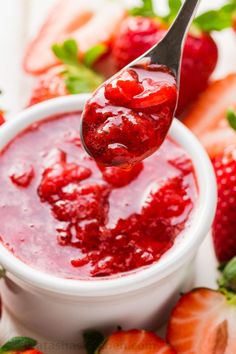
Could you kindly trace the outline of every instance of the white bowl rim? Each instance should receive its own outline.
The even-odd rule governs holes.
[[[175,118],[170,129],[170,136],[186,150],[192,159],[195,169],[199,191],[199,197],[198,206],[191,224],[188,229],[188,236],[176,246],[174,252],[168,252],[156,263],[150,266],[131,273],[116,277],[96,280],[85,280],[63,279],[50,274],[44,273],[29,266],[18,259],[0,243],[0,264],[16,279],[39,289],[70,296],[87,296],[92,297],[99,296],[116,295],[140,289],[149,284],[157,282],[166,277],[182,266],[190,256],[193,256],[207,234],[211,226],[215,213],[217,197],[215,175],[209,157],[200,143],[190,130]],[[34,122],[47,118],[55,114],[78,111],[82,110],[85,102],[90,96],[87,94],[82,94],[62,97],[46,101],[26,109],[4,124],[0,129],[0,149],[4,148],[16,135]]]

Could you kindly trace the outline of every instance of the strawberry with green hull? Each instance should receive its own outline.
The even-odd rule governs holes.
[[[173,310],[167,329],[167,341],[171,344],[178,354],[228,354],[232,354],[236,353],[236,294],[231,290],[235,290],[236,278],[236,258],[227,265],[219,282],[220,287],[219,290],[214,290],[203,288],[196,289],[182,296]],[[233,283],[234,289],[231,288]]]
[[[187,37],[183,55],[180,86],[179,100],[177,114],[183,112],[186,108],[208,85],[209,79],[215,68],[218,60],[218,50],[215,42],[210,33],[214,30],[220,30],[231,26],[232,14],[236,8],[236,4],[228,4],[218,10],[208,12],[196,18],[192,29]],[[137,17],[131,16],[124,20],[121,25],[119,31],[114,40],[112,54],[118,68],[122,68],[144,53],[163,38],[166,33],[168,28],[175,17],[181,5],[181,1],[169,1],[169,6],[170,10],[168,15],[164,17],[157,16],[152,6],[152,1],[148,0],[143,0],[143,7],[131,11],[131,15],[138,15]],[[189,79],[191,76],[191,86],[189,86]],[[224,15],[224,21],[221,20]]]
[[[177,354],[165,341],[158,337],[155,333],[147,331],[141,330],[120,331],[122,330],[116,332],[111,335],[105,340],[98,336],[97,332],[95,332],[97,341],[93,341],[93,332],[89,339],[86,335],[85,346],[86,344],[87,354]],[[91,346],[91,339],[93,344]]]
[[[33,339],[26,337],[15,337],[11,339],[1,347],[0,348],[0,354],[43,354],[42,352],[35,348],[37,344],[37,342]]]
[[[216,215],[213,227],[213,237],[215,249],[217,257],[220,262],[225,262],[229,260],[234,256],[236,256],[236,183],[236,146],[230,146],[212,160],[216,173],[218,188],[218,202]],[[233,109],[228,109],[228,121],[231,127],[236,130],[236,111]]]
[[[54,44],[52,49],[56,58],[61,61],[62,64],[54,67],[49,70],[44,74],[38,77],[30,98],[28,106],[30,106],[43,101],[54,98],[71,94],[86,93],[94,91],[103,81],[103,77],[94,71],[92,67],[95,63],[107,50],[106,46],[100,45],[90,48],[85,54],[83,61],[78,60],[78,55],[79,49],[75,40],[71,39],[65,41],[62,45]]]

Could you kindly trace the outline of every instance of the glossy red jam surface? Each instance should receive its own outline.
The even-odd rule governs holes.
[[[79,138],[80,112],[55,117],[34,125],[16,138],[0,155],[0,234],[2,242],[16,256],[32,267],[61,277],[78,279],[83,278],[109,276],[136,269],[154,263],[172,246],[176,238],[191,221],[192,212],[197,199],[197,191],[192,164],[186,153],[168,137],[161,148],[143,162],[136,165],[130,170],[123,170],[116,167],[99,168],[93,159],[84,151]]]
[[[158,149],[163,142],[165,138],[172,121],[177,99],[177,91],[175,78],[169,70],[164,66],[143,64],[132,68],[123,70],[116,75],[107,83],[99,88],[87,103],[83,112],[82,131],[83,143],[88,152],[97,162],[106,166],[131,166],[141,161]]]

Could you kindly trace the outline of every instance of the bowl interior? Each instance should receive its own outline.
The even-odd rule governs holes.
[[[171,127],[170,132],[171,137],[184,148],[192,159],[195,170],[197,182],[199,190],[199,198],[190,224],[185,230],[177,239],[174,246],[156,263],[150,266],[122,276],[100,280],[73,280],[58,278],[49,274],[43,273],[28,266],[15,257],[1,244],[0,247],[0,263],[12,274],[17,278],[37,287],[59,293],[73,295],[95,296],[122,293],[142,287],[149,283],[159,280],[173,272],[184,263],[189,256],[194,254],[209,230],[215,213],[216,203],[216,186],[215,177],[211,163],[205,151],[199,142],[187,128],[181,123],[175,119]],[[90,95],[85,94],[64,97],[51,100],[37,105],[22,112],[0,128],[0,149],[4,148],[14,137],[27,127],[33,123],[56,114],[82,110],[85,103]]]

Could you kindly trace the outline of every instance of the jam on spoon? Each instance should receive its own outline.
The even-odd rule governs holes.
[[[177,90],[175,77],[167,67],[154,64],[150,64],[146,62],[121,71],[96,92],[86,105],[83,115],[83,135],[84,143],[89,153],[94,157],[96,161],[104,165],[131,166],[142,160],[151,154],[160,147],[168,131],[171,124],[177,100]]]
[[[198,4],[200,0],[186,0],[174,23],[163,40],[142,56],[133,62],[98,88],[91,99],[86,104],[82,115],[81,134],[82,141],[86,150],[97,162],[106,166],[119,166],[125,168],[129,168],[149,156],[161,146],[171,125],[177,104],[179,72],[184,39]]]

